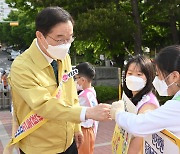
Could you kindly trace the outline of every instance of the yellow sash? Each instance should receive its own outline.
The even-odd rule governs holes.
[[[17,124],[14,113],[13,114],[13,125],[12,138],[8,144],[5,148],[3,152],[3,154],[11,154],[15,146],[15,144],[19,142],[19,141],[27,136],[33,132],[47,122],[48,120],[43,118],[43,117],[40,116],[35,113],[33,112],[35,111],[31,111],[24,119],[23,121],[18,128],[19,129],[14,130],[16,126],[13,126]],[[54,93],[53,96],[57,98],[59,97],[60,86],[58,86],[58,87]]]
[[[13,112],[13,123],[12,134],[12,138],[8,144],[5,148],[3,152],[3,154],[11,154],[15,146],[15,144],[19,142],[19,141],[27,136],[33,132],[44,124],[49,120],[44,118],[38,115],[33,111],[31,111],[24,119],[20,126],[17,128],[18,127],[14,125],[17,125],[16,117]],[[55,92],[54,91],[53,97],[56,97],[58,100],[60,97],[60,92],[63,82],[67,82],[69,78],[71,78],[77,74],[78,74],[78,70],[77,69],[73,69],[72,71],[67,74],[64,74],[62,77],[62,78],[61,82],[60,82],[58,87]]]

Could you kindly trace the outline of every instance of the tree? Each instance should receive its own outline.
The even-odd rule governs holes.
[[[78,18],[76,25],[76,29],[79,40],[83,42],[91,42],[90,47],[89,45],[90,48],[94,47],[94,54],[101,55],[99,54],[103,54],[108,58],[121,57],[121,59],[115,59],[117,64],[118,63],[121,67],[123,64],[125,52],[125,48],[127,48],[131,49],[132,47],[132,43],[133,37],[132,39],[133,28],[134,28],[132,20],[125,14],[124,10],[117,10],[116,6],[111,4],[105,8],[101,8],[93,10],[90,10],[87,12],[79,15]],[[85,48],[78,48],[78,44],[77,46],[77,52],[81,52],[85,51],[88,47],[89,46],[82,46]]]
[[[136,28],[134,34],[134,50],[136,54],[142,54],[142,41],[141,37],[142,33],[141,24],[140,18],[138,10],[138,1],[136,0],[131,0],[132,12],[133,17],[135,25],[136,25]]]
[[[75,31],[76,41],[72,44],[74,44],[71,49],[71,55],[75,57],[76,53],[84,56],[86,61],[92,59],[92,63],[98,61],[100,54],[104,54],[108,59],[114,59],[119,66],[123,66],[124,57],[128,54],[125,49],[127,49],[132,54],[142,53],[142,47],[149,47],[152,49],[158,49],[167,45],[179,43],[180,29],[179,31],[180,19],[180,12],[178,0],[143,0],[139,1],[135,0],[67,0],[25,0],[6,0],[11,7],[19,9],[17,10],[16,17],[20,22],[20,26],[17,28],[10,28],[6,26],[2,28],[4,35],[1,38],[7,41],[5,42],[18,44],[18,46],[29,45],[34,36],[34,20],[37,13],[43,8],[49,6],[59,6],[63,7],[71,13],[75,20]],[[10,34],[8,36],[4,34]],[[8,37],[12,35],[12,38]]]
[[[16,46],[17,49],[26,48],[29,46],[33,39],[35,35],[34,24],[34,22],[31,22],[25,13],[20,11],[12,11],[9,15],[7,19],[5,20],[10,21],[18,21],[19,23],[19,25],[15,27],[11,27],[8,22],[8,24],[2,24],[2,30],[0,38],[2,42],[6,43],[7,45],[11,45]],[[26,15],[26,19],[25,17]]]
[[[159,0],[151,0],[143,4],[143,9],[144,11],[142,15],[143,22],[143,32],[144,30],[143,37],[143,44],[153,49],[156,48],[158,49],[168,45],[174,44],[178,44],[179,42],[180,30],[179,26],[180,22],[180,7],[178,1],[180,0],[165,0],[167,1]]]

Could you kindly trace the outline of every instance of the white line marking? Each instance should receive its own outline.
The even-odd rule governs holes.
[[[104,146],[111,145],[111,142],[107,142],[105,143],[95,144],[95,147],[99,147]]]

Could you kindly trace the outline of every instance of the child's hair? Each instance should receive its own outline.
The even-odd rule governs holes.
[[[153,87],[153,84],[152,83],[155,76],[154,66],[150,59],[147,58],[147,57],[139,55],[137,55],[135,56],[130,59],[125,67],[125,78],[129,67],[132,63],[134,63],[138,66],[140,67],[141,72],[145,75],[147,80],[146,83],[145,87],[141,90],[133,97],[132,91],[127,88],[126,82],[125,80],[127,79],[124,79],[123,84],[123,89],[126,95],[130,98],[131,98],[131,101],[135,104],[133,105],[137,105],[137,103],[141,100],[143,96],[151,91],[152,91]]]
[[[160,51],[155,59],[155,63],[160,71],[161,71],[164,77],[165,77],[171,73],[171,72],[176,71],[180,73],[180,45],[174,45],[166,47],[161,50]]]
[[[92,81],[94,79],[95,75],[95,69],[93,65],[87,62],[82,62],[84,63],[81,63],[74,68],[78,69],[78,75],[80,76],[84,76],[85,77],[90,81]]]

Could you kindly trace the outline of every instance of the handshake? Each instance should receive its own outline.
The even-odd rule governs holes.
[[[120,100],[119,101],[113,102],[111,108],[110,112],[111,118],[111,119],[115,119],[116,115],[116,113],[120,112],[121,111],[125,111],[124,106],[124,101]]]
[[[100,104],[94,107],[87,108],[86,113],[86,119],[92,119],[98,121],[103,121],[115,119],[116,113],[118,113],[120,111],[124,111],[124,102],[121,100],[118,101],[114,102],[113,101],[112,105],[106,104]]]

